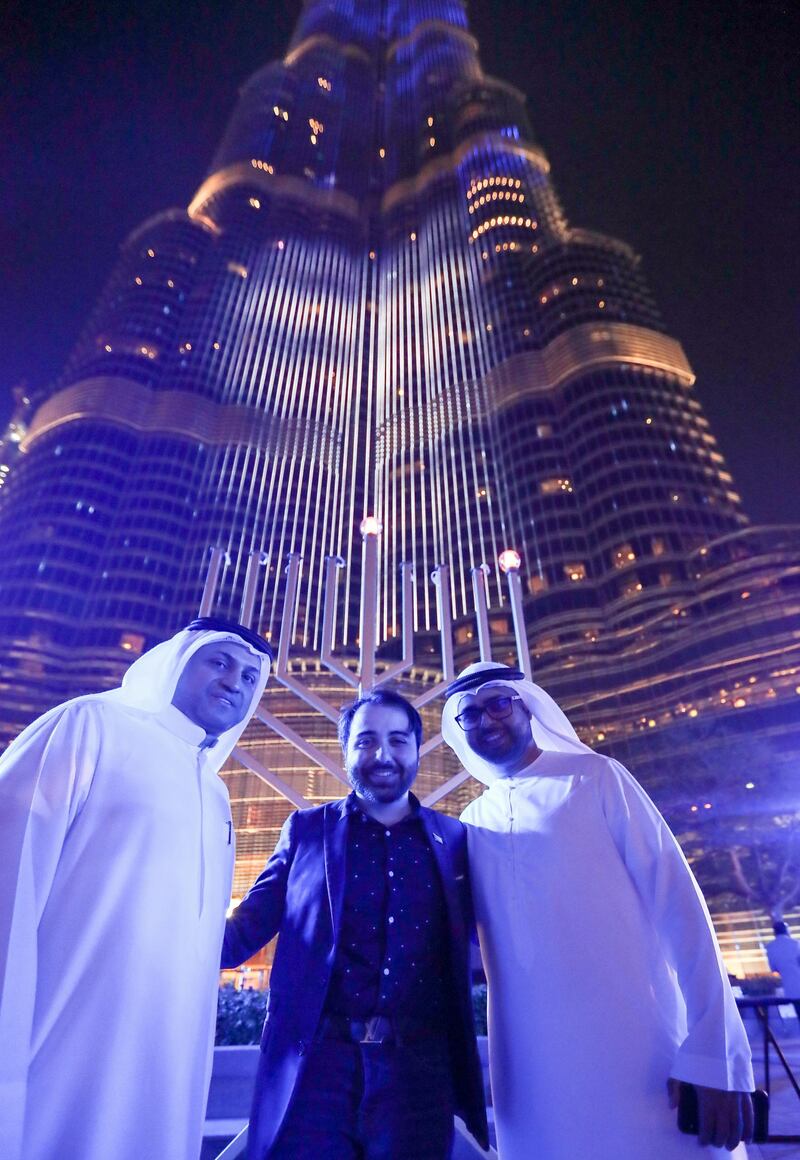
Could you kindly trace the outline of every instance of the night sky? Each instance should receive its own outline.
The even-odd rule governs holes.
[[[486,69],[525,90],[536,135],[551,160],[554,182],[571,223],[617,236],[635,246],[671,333],[682,342],[698,377],[697,391],[753,520],[767,524],[800,520],[800,425],[798,421],[798,201],[800,158],[793,4],[775,2],[591,0],[474,0],[469,10]],[[301,4],[262,4],[238,1],[106,3],[31,4],[4,25],[1,58],[5,80],[0,126],[4,178],[0,219],[2,266],[0,417],[14,383],[45,384],[57,375],[114,263],[119,244],[142,220],[172,205],[186,205],[202,179],[244,79],[285,49]]]

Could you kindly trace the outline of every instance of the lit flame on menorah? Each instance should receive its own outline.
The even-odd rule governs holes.
[[[361,590],[357,664],[354,670],[334,655],[334,618],[338,573],[345,563],[340,556],[326,558],[320,663],[354,690],[353,696],[362,696],[406,674],[414,664],[413,614],[414,578],[413,564],[401,563],[401,624],[402,658],[376,671],[376,652],[378,640],[378,543],[382,525],[371,515],[361,522],[362,546]],[[288,558],[284,614],[271,678],[335,724],[340,710],[290,673],[289,656],[298,602],[301,555],[293,552]],[[437,616],[440,634],[443,679],[409,700],[418,709],[441,694],[455,676],[453,656],[453,625],[448,565],[441,564],[430,575],[436,590]],[[532,673],[523,613],[519,553],[508,548],[499,556],[499,564],[506,577],[514,630],[518,666],[530,680]],[[350,788],[341,767],[326,753],[268,710],[262,701],[254,716],[336,780]],[[485,577],[488,565],[482,564],[471,569],[473,597],[480,661],[492,660]],[[240,745],[233,750],[232,757],[300,809],[313,804]],[[253,550],[248,559],[239,622],[249,627],[253,619],[260,567],[268,561],[263,551]],[[225,553],[221,547],[213,547],[198,615],[211,615]],[[469,774],[460,770],[422,799],[422,804],[431,807],[468,779]],[[440,732],[426,740],[420,748],[420,760],[443,743]]]

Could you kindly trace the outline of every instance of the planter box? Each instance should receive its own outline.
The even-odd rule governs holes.
[[[259,1055],[259,1045],[225,1046],[215,1048],[210,1089],[206,1114],[207,1120],[223,1120],[248,1119]]]

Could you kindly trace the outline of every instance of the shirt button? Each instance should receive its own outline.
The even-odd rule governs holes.
[[[385,836],[390,837],[391,835],[391,831],[387,829],[385,832]]]
[[[384,968],[383,973],[386,976],[388,976],[390,972],[389,969],[390,968]]]
[[[392,916],[391,915],[388,919],[389,924],[393,924],[395,921],[394,917]]]
[[[393,870],[389,870],[388,873],[389,878],[394,877],[394,872]]]

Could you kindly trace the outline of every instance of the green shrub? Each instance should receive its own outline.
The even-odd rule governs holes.
[[[215,1044],[219,1046],[258,1044],[260,1040],[268,992],[249,988],[236,990],[231,984],[220,986],[218,997]]]

